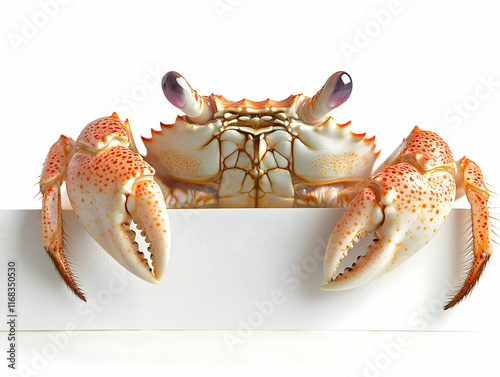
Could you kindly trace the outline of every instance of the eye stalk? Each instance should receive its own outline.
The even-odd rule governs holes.
[[[333,109],[343,104],[349,97],[352,91],[352,79],[346,72],[340,71],[330,76],[322,88],[312,97],[305,98],[298,108],[298,115],[305,123],[312,124],[316,124],[322,122],[326,114],[327,114]]]
[[[214,106],[208,98],[201,96],[192,88],[184,77],[178,73],[173,71],[170,71],[165,74],[162,80],[162,86],[163,92],[169,102],[184,112],[194,124],[201,124],[205,123],[213,117],[214,111]]]

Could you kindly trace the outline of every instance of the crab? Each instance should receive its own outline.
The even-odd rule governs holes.
[[[389,158],[374,170],[373,165],[379,153],[375,151],[374,137],[353,133],[349,123],[338,124],[326,114],[347,100],[352,90],[352,78],[345,72],[334,73],[313,97],[293,95],[283,100],[250,101],[245,99],[235,102],[218,95],[200,96],[178,72],[168,72],[162,79],[162,89],[167,99],[184,113],[171,124],[161,124],[161,130],[152,130],[152,138],[143,138],[147,151],[145,158],[137,152],[128,121],[122,121],[116,113],[89,123],[75,141],[62,135],[49,151],[41,174],[40,190],[43,195],[42,222],[44,247],[68,287],[81,299],[86,300],[65,257],[61,213],[61,186],[64,181],[72,207],[82,225],[101,247],[130,272],[151,283],[158,282],[166,269],[170,248],[169,208],[234,207],[338,207],[346,209],[333,231],[326,250],[324,266],[325,290],[344,290],[364,285],[394,269],[427,244],[446,219],[457,197],[465,195],[470,203],[472,218],[472,261],[465,279],[444,309],[450,308],[463,299],[473,288],[492,254],[491,228],[487,202],[489,193],[478,165],[465,157],[456,162],[446,142],[435,133],[414,128]],[[356,242],[371,233],[374,241],[352,266],[339,273],[339,264]],[[148,244],[149,255],[139,250],[131,226],[134,222]]]

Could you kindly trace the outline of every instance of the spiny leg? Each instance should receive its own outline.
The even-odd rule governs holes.
[[[488,207],[489,192],[485,185],[483,176],[481,171],[477,164],[465,157],[457,162],[458,170],[456,178],[457,186],[457,190],[465,194],[471,206],[472,234],[472,254],[471,265],[468,269],[467,275],[461,287],[451,300],[446,304],[445,309],[449,309],[458,303],[469,294],[476,284],[492,254],[492,235],[490,217]]]
[[[86,300],[81,290],[78,286],[66,260],[63,236],[61,205],[61,186],[65,177],[68,162],[75,150],[75,144],[72,139],[61,135],[58,141],[52,145],[44,164],[39,184],[41,192],[43,196],[42,213],[42,227],[44,248],[61,276],[67,285],[78,297],[84,301]]]

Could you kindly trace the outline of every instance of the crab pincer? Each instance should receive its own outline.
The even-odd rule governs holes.
[[[87,231],[118,263],[137,276],[151,283],[156,283],[163,275],[168,259],[170,244],[170,229],[167,212],[161,189],[154,180],[154,169],[137,153],[130,149],[131,137],[127,123],[120,120],[114,113],[111,117],[101,118],[88,124],[83,130],[76,142],[72,155],[66,155],[67,167],[60,163],[58,176],[65,176],[68,195],[73,208],[80,222]],[[56,188],[44,188],[44,195],[51,199],[44,203],[44,211],[51,219],[47,222],[60,224],[60,212],[50,210],[50,203],[60,201],[59,194],[52,198],[50,192]],[[145,254],[141,252],[135,239],[135,233],[131,228],[132,221],[137,225],[149,246],[151,257],[151,267]],[[57,269],[68,285],[80,298],[84,299],[83,294],[74,281],[70,268]],[[51,256],[55,263],[68,266],[63,252]],[[54,185],[58,190],[62,181],[62,177]],[[58,225],[60,234],[63,226]],[[44,216],[44,229],[47,228]]]
[[[326,290],[342,290],[357,287],[368,283],[394,269],[427,244],[444,222],[451,210],[456,194],[456,165],[447,144],[437,135],[429,131],[422,131],[416,127],[409,136],[386,163],[381,172],[369,178],[367,187],[358,194],[350,204],[332,233],[325,256],[324,273],[327,284],[322,287]],[[455,296],[445,307],[447,309],[459,302],[473,287],[491,253],[491,240],[489,226],[489,217],[486,206],[487,195],[482,176],[476,165],[469,160],[461,160],[463,178],[457,180],[458,185],[464,183],[467,196],[472,206],[474,249],[474,260],[466,280]],[[370,233],[374,233],[374,241],[352,266],[335,276],[340,262],[358,239]]]

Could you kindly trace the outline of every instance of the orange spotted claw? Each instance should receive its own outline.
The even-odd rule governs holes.
[[[455,163],[447,144],[436,134],[415,128],[409,136],[391,157],[381,172],[369,178],[369,186],[359,193],[351,203],[334,230],[327,248],[324,271],[327,283],[322,289],[329,290],[340,290],[352,288],[366,284],[384,275],[402,263],[428,243],[443,223],[451,210],[455,197]],[[368,234],[374,233],[374,242],[354,264],[335,276],[338,265],[358,238]]]
[[[41,188],[44,195],[44,240],[54,236],[59,243],[62,228],[60,220],[60,207],[58,195],[51,193],[57,191],[65,175],[69,199],[80,222],[90,235],[117,261],[135,275],[151,283],[156,283],[164,272],[168,259],[170,244],[170,229],[166,207],[160,188],[153,179],[154,169],[138,154],[129,149],[131,140],[127,122],[123,122],[114,114],[110,117],[100,118],[85,127],[76,142],[76,147],[62,158],[65,142],[70,139],[62,137],[49,154],[42,175]],[[65,267],[57,269],[68,285],[80,298],[84,298],[74,280],[65,260],[63,252],[50,255],[57,265]],[[135,233],[130,227],[134,221],[150,246],[151,261],[138,249],[138,245],[135,241]],[[52,184],[48,186],[48,172],[53,172]],[[53,247],[48,245],[49,255]],[[62,250],[61,246],[56,246],[55,250]],[[55,232],[51,228],[56,229],[55,236],[50,235]]]

